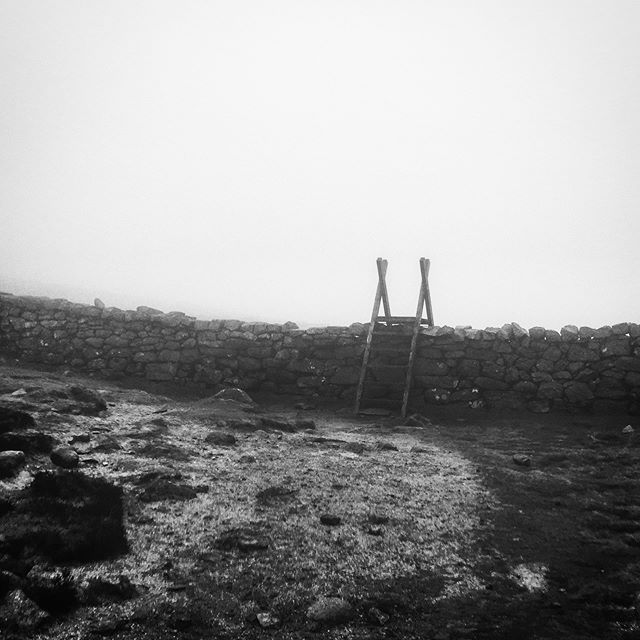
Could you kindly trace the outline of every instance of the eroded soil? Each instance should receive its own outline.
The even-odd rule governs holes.
[[[323,408],[295,409],[296,400],[284,401],[163,397],[94,380],[3,367],[0,371],[0,405],[23,409],[35,418],[37,433],[73,447],[79,455],[79,469],[55,471],[104,479],[122,489],[127,550],[98,561],[43,559],[41,549],[20,550],[23,574],[42,561],[66,570],[74,600],[64,611],[54,611],[31,627],[14,627],[6,602],[0,608],[6,637],[65,638],[432,638],[640,638],[640,423],[629,416],[498,416],[470,411],[467,415],[432,415],[408,425],[396,418],[355,418],[346,410]],[[54,470],[46,450],[31,450],[19,473],[0,481],[0,499],[15,507],[0,516],[0,536],[7,536],[38,472]],[[309,619],[308,608],[322,596],[339,597],[353,607],[346,621],[320,624]],[[64,399],[73,385],[99,390],[108,407],[96,415],[82,415]],[[114,586],[109,596],[94,597],[96,579]],[[0,569],[11,570],[13,560],[5,551]],[[17,572],[18,587],[28,579]]]

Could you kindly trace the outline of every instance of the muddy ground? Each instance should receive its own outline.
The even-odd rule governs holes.
[[[0,631],[8,638],[344,638],[550,638],[640,638],[640,419],[622,415],[501,415],[475,411],[431,414],[404,421],[392,416],[353,417],[345,408],[308,405],[298,399],[248,398],[230,392],[216,398],[187,397],[177,392],[162,396],[89,378],[6,367],[0,369],[0,406],[14,411],[0,415],[0,448],[25,451],[0,481]]]

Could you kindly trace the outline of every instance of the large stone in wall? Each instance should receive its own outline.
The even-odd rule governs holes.
[[[550,381],[548,382],[542,382],[538,389],[537,397],[541,399],[553,399],[562,397],[563,393],[563,385],[557,382]]]
[[[564,389],[565,396],[570,403],[575,404],[582,404],[593,400],[594,394],[589,385],[583,382],[570,382]]]
[[[482,376],[475,378],[475,386],[483,390],[497,391],[504,390],[508,389],[508,384],[506,382],[493,378]]]
[[[572,344],[569,348],[567,355],[567,360],[574,362],[576,361],[583,362],[591,361],[595,361],[599,360],[599,356],[597,352],[593,350],[586,348],[577,344]]]

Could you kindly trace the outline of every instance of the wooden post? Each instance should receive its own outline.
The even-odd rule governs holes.
[[[386,278],[387,260],[383,260],[382,258],[377,258],[377,268],[379,280],[379,285],[385,316],[389,323],[391,315],[387,289],[386,284]]]
[[[424,292],[424,300],[426,308],[427,318],[429,326],[434,326],[434,322],[432,308],[430,292],[428,281],[428,277],[430,266],[430,259],[420,258],[420,267],[422,282],[422,288]]]
[[[378,282],[373,308],[368,331],[359,380],[357,388],[354,412],[359,413],[368,362],[371,349],[372,338],[377,317],[378,317],[381,300],[385,303],[385,316],[390,317],[389,304],[386,289],[385,279],[388,262],[379,257],[377,260]]]

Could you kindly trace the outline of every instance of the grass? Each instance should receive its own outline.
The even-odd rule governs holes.
[[[88,637],[102,626],[121,639],[165,638],[389,638],[480,639],[607,638],[625,640],[639,637],[640,549],[640,473],[638,433],[622,435],[629,417],[511,416],[480,413],[431,416],[431,425],[410,428],[391,418],[373,422],[328,409],[295,413],[288,404],[253,410],[234,403],[179,401],[107,386],[108,412],[104,417],[58,416],[43,411],[37,417],[41,429],[67,438],[90,433],[89,443],[77,442],[88,474],[106,478],[124,487],[129,553],[109,561],[70,567],[77,585],[96,577],[128,576],[138,589],[138,598],[105,606],[85,606],[58,620],[40,636],[58,639]],[[306,619],[307,608],[320,596],[341,596],[355,607],[351,622],[320,630]],[[198,488],[193,500],[145,502],[140,499],[148,483],[159,477]],[[204,441],[211,430],[231,430],[239,441],[236,447],[213,447]],[[317,430],[285,431],[267,425],[302,417],[316,420]],[[46,459],[35,458],[16,480],[2,485],[6,492],[17,491]],[[275,628],[261,628],[255,614],[269,613],[280,621]],[[91,450],[105,434],[117,441],[121,448]],[[319,518],[327,513],[341,518],[339,526],[324,526]],[[531,466],[518,466],[512,459],[517,452],[530,456]],[[156,411],[166,403],[161,429]]]

